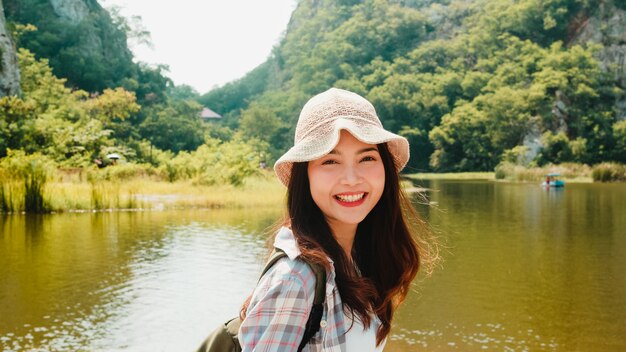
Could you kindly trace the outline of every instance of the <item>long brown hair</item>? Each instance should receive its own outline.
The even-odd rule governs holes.
[[[429,255],[426,241],[421,240],[428,230],[402,192],[396,167],[387,145],[385,143],[377,145],[385,170],[385,184],[383,194],[378,202],[362,222],[358,225],[354,243],[354,259],[360,271],[359,275],[339,244],[335,239],[322,212],[313,200],[310,190],[307,162],[293,164],[287,192],[287,202],[288,218],[283,221],[282,225],[290,226],[300,249],[301,255],[309,260],[330,267],[329,258],[333,260],[336,274],[335,281],[345,308],[367,328],[371,325],[371,312],[377,315],[381,322],[376,335],[379,345],[389,333],[395,308],[404,300],[417,273],[423,258]],[[417,226],[420,236],[414,237],[407,218],[412,218]],[[241,311],[244,318],[250,296]]]

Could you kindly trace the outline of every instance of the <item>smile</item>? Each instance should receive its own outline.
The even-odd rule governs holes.
[[[340,204],[346,206],[355,206],[359,205],[363,203],[367,194],[366,192],[361,192],[363,193],[349,194],[339,194],[334,196],[334,197],[338,202]]]

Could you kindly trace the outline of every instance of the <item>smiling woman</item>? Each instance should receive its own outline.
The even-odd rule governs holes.
[[[379,351],[383,349],[390,333],[392,319],[398,305],[406,298],[411,283],[422,263],[432,263],[435,256],[425,226],[408,226],[423,223],[417,216],[399,188],[399,172],[407,163],[409,156],[408,140],[384,129],[372,104],[357,94],[343,90],[332,88],[308,100],[302,110],[296,128],[295,145],[276,162],[275,170],[282,183],[287,186],[287,202],[288,214],[275,233],[274,250],[287,254],[267,270],[241,310],[242,321],[237,335],[243,351],[264,350],[300,351],[307,345],[308,350]],[[317,277],[312,266],[324,266],[326,273],[325,290],[326,294],[320,323],[314,302]]]
[[[378,202],[383,192],[385,181],[385,170],[377,147],[360,141],[345,130],[342,130],[339,143],[330,153],[323,157],[308,163],[308,177],[310,181],[310,188],[313,199],[324,215],[336,238],[347,254],[351,256],[352,241],[358,224],[365,218]]]

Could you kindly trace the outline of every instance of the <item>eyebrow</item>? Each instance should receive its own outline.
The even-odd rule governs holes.
[[[375,147],[366,147],[368,148],[364,148],[357,151],[357,154],[362,154],[370,151],[374,151],[378,152],[378,149]],[[341,153],[334,149],[327,154],[331,154],[340,155]]]

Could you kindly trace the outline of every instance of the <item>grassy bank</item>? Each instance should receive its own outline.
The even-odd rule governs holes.
[[[168,182],[148,177],[136,177],[124,180],[114,180],[82,181],[77,179],[67,180],[54,180],[46,183],[43,193],[47,211],[57,212],[70,211],[119,210],[133,209],[138,210],[154,210],[192,208],[241,208],[280,207],[285,201],[285,188],[272,174],[265,173],[247,178],[241,186],[225,185],[199,185],[189,181]],[[23,188],[19,182],[5,187],[5,196],[12,199],[11,208],[2,209],[6,212],[20,212],[24,210],[23,197]]]
[[[495,179],[502,180],[528,182],[540,182],[545,180],[547,174],[552,173],[557,173],[561,175],[558,178],[570,183],[589,183],[594,181],[591,176],[592,168],[587,165],[572,163],[565,163],[557,165],[548,164],[542,167],[526,167],[509,163],[502,163],[497,166],[495,170]]]
[[[611,182],[626,182],[626,165],[614,163],[602,163],[591,167],[587,165],[575,163],[551,164],[540,167],[526,167],[509,163],[501,163],[495,168],[495,172],[472,172],[450,173],[426,173],[404,174],[403,177],[413,180],[435,180],[439,179],[452,180],[500,180],[518,182],[542,182],[548,173],[556,173],[560,174],[559,178],[567,182],[572,183]]]
[[[441,179],[454,180],[494,180],[494,172],[461,172],[459,173],[426,173],[404,174],[402,176],[410,179],[419,180]]]
[[[71,170],[39,172],[34,169],[17,178],[7,178],[5,170],[0,189],[0,211],[5,213],[28,212],[98,211],[111,210],[154,210],[196,208],[226,208],[241,209],[279,207],[284,206],[286,189],[277,179],[271,170],[258,171],[256,175],[245,178],[242,184],[236,186],[231,184],[208,184],[198,182],[198,178],[167,182],[162,175],[148,172],[137,166],[126,169],[122,168],[107,171]],[[541,168],[528,168],[511,164],[499,164],[495,172],[438,173],[419,173],[402,175],[406,180],[402,185],[408,193],[423,192],[422,188],[415,188],[409,180],[445,179],[450,180],[503,180],[515,182],[542,182],[548,173],[560,173],[562,179],[568,182],[595,182],[626,181],[626,165],[605,163],[591,167],[580,164],[549,165]]]

